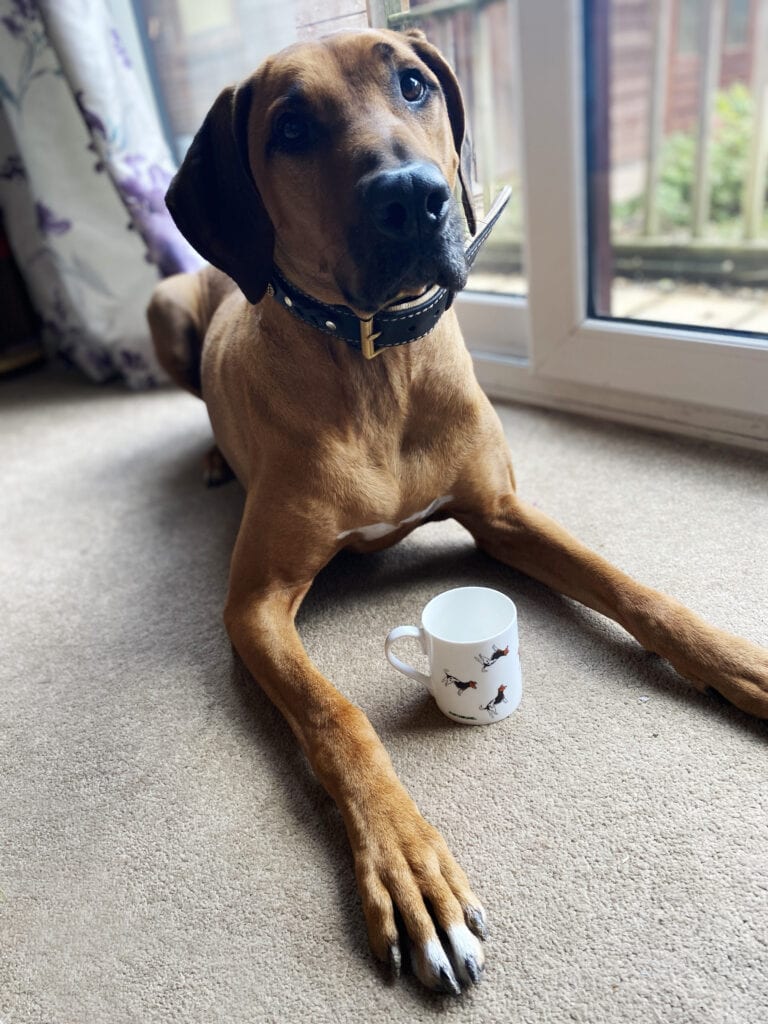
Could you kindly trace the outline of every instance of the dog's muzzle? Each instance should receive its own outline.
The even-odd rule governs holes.
[[[402,295],[415,295],[432,285],[442,286],[455,293],[465,286],[468,271],[464,251],[464,226],[460,209],[442,172],[435,164],[425,161],[410,161],[391,168],[378,169],[363,176],[355,187],[356,206],[359,212],[358,221],[348,230],[348,251],[353,272],[348,279],[337,278],[337,284],[351,306],[363,310],[383,309]]]

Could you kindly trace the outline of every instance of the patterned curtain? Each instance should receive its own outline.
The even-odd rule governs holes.
[[[176,230],[164,206],[164,194],[175,166],[156,117],[111,18],[107,0],[0,0],[0,205],[8,238],[43,324],[48,352],[60,354],[98,382],[120,374],[131,387],[148,387],[164,379],[153,353],[145,319],[145,307],[158,277],[198,267],[202,262]]]

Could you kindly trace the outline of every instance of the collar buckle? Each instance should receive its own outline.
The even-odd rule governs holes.
[[[371,360],[383,352],[384,348],[377,350],[376,351],[374,341],[381,336],[381,331],[373,333],[373,318],[359,321],[360,331],[360,341],[362,353],[367,360]]]

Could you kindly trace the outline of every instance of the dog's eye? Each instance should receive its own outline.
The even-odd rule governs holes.
[[[416,70],[409,70],[402,73],[400,77],[400,84],[401,92],[406,101],[413,103],[422,99],[427,91],[427,86],[420,72]]]
[[[279,140],[294,146],[305,141],[308,135],[308,124],[305,118],[299,115],[293,114],[285,114],[279,120],[277,126],[276,134]]]

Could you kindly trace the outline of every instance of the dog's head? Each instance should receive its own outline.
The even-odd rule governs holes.
[[[167,193],[167,206],[181,231],[200,254],[235,280],[251,303],[264,295],[274,261],[292,282],[324,302],[348,305],[362,314],[371,314],[400,296],[415,295],[435,283],[458,291],[467,281],[461,213],[452,191],[459,178],[468,225],[474,233],[474,217],[459,163],[465,131],[464,110],[457,80],[445,60],[420,32],[363,31],[343,33],[290,47],[265,61],[248,80],[221,93],[203,123]]]

